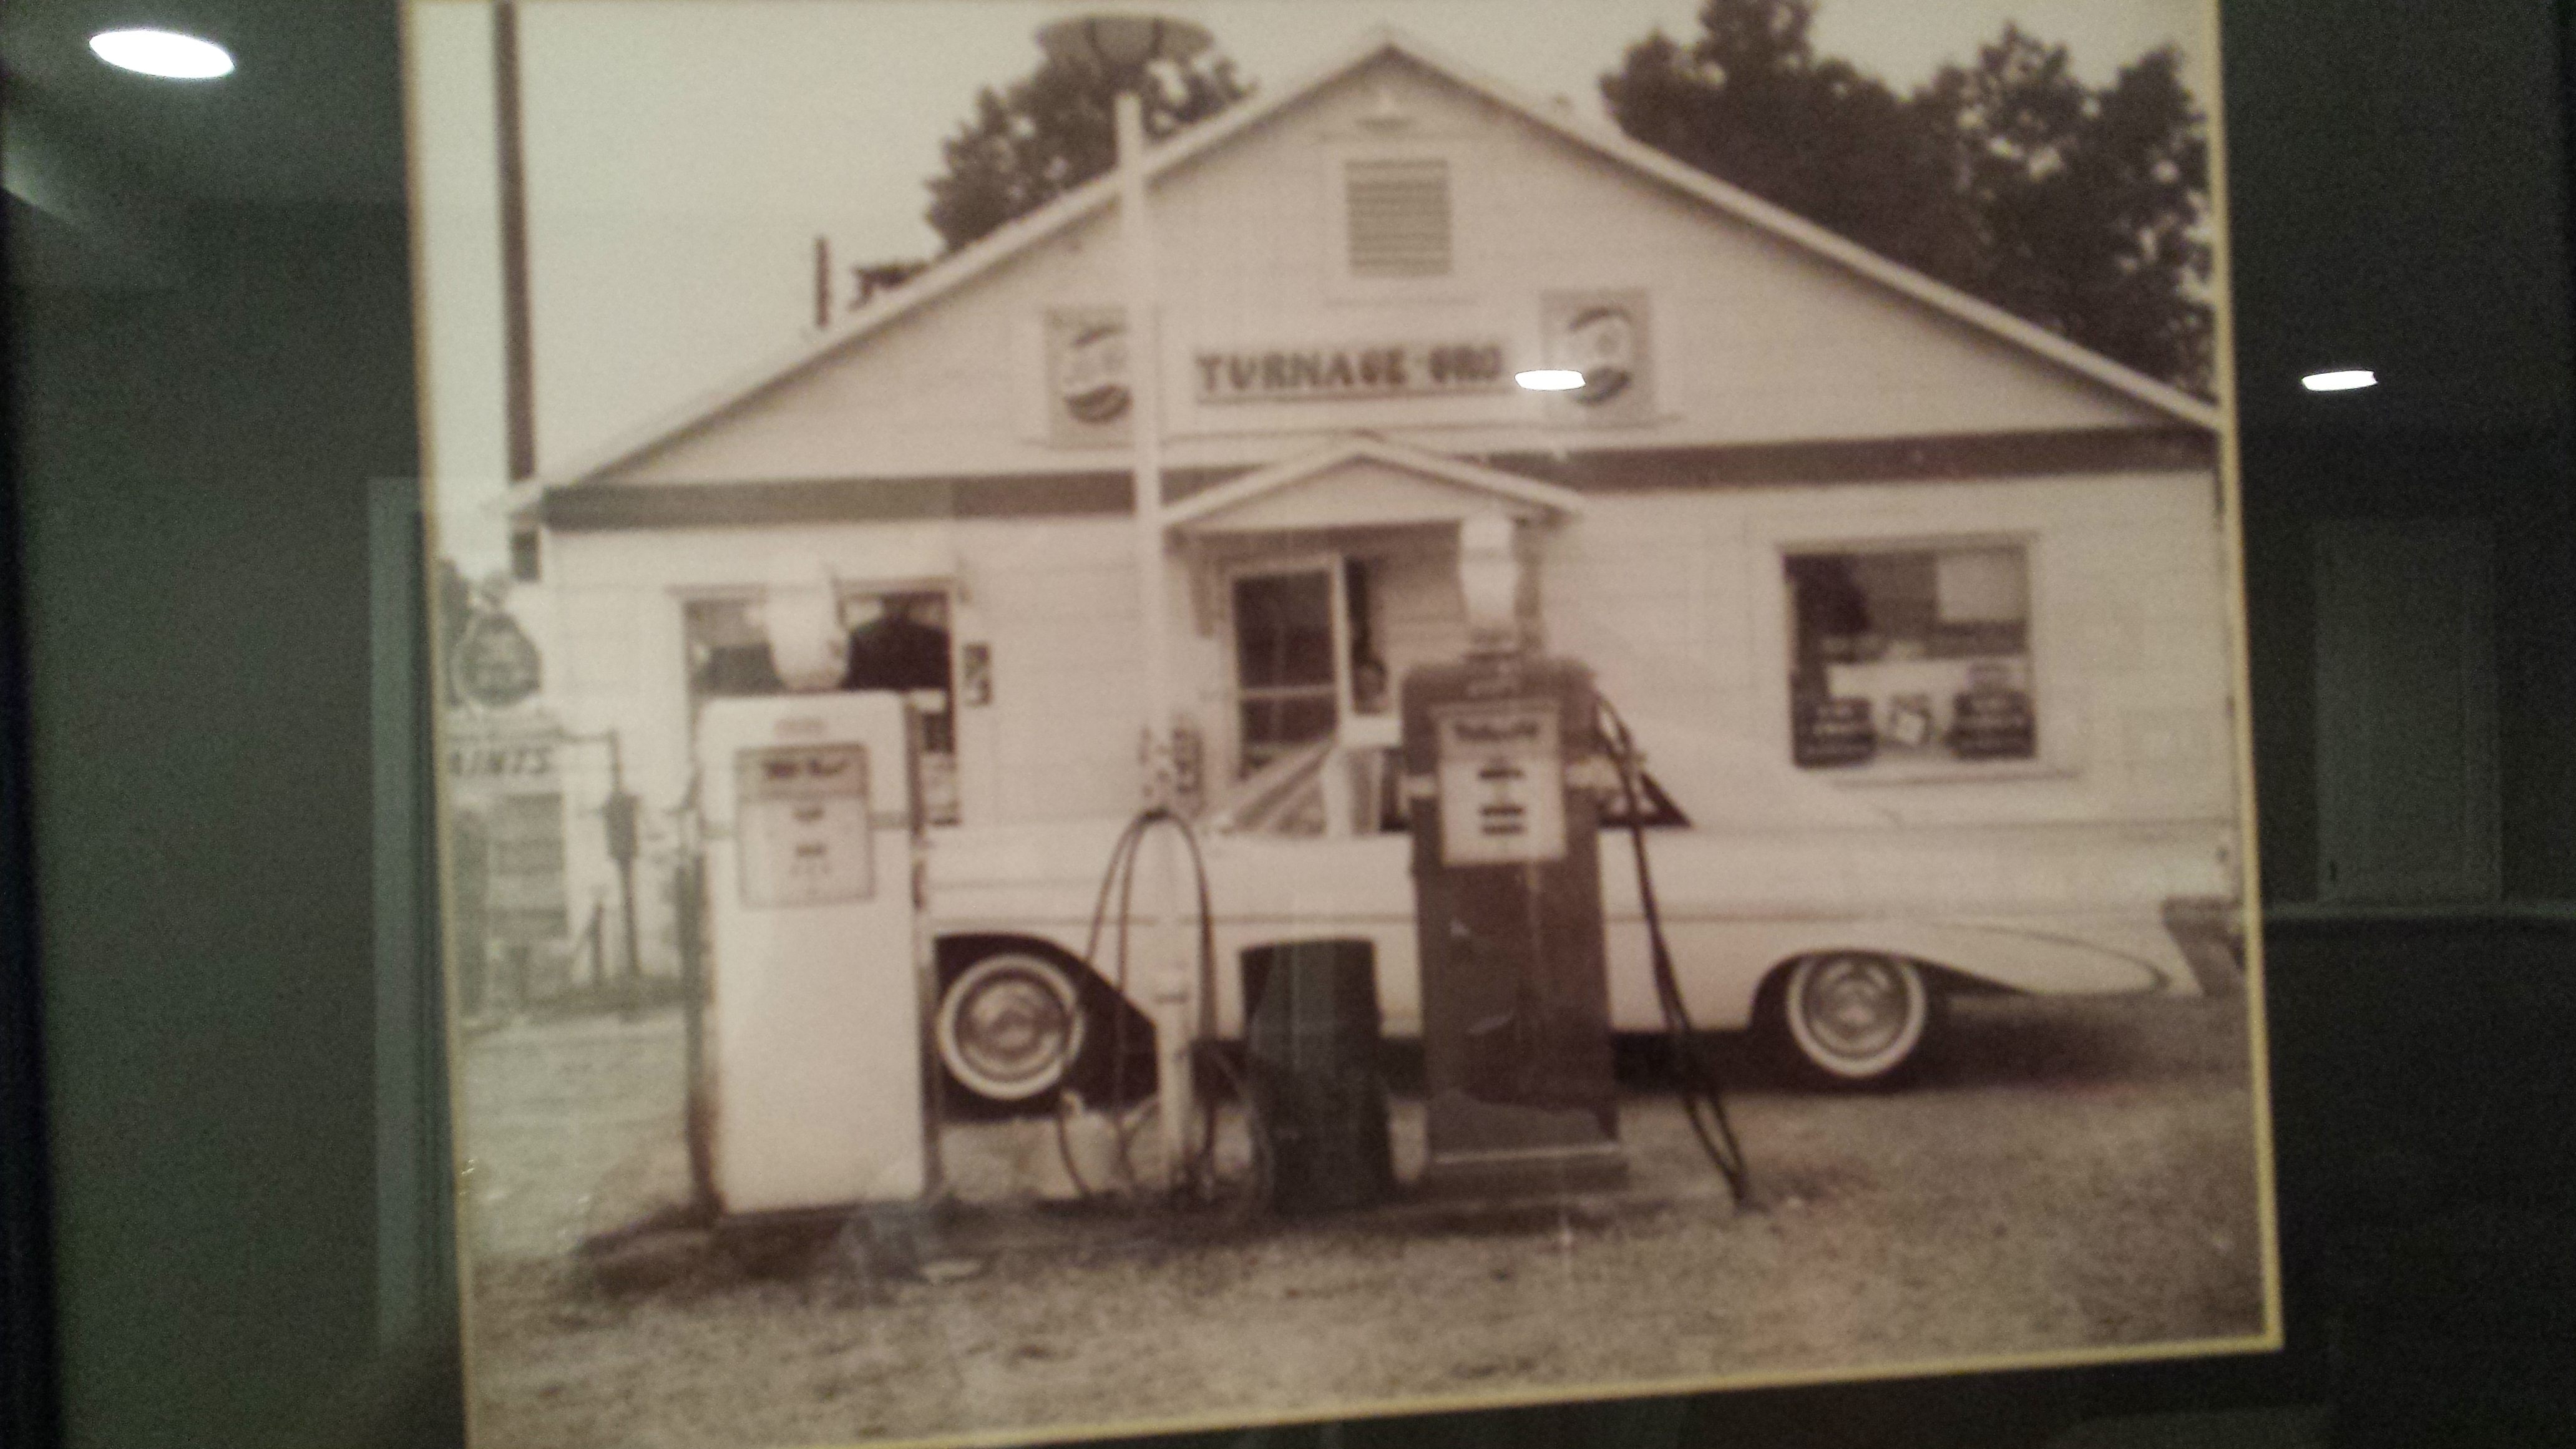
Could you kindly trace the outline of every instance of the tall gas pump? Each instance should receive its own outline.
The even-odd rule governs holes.
[[[901,694],[812,692],[708,701],[699,714],[697,744],[709,925],[708,1052],[704,1082],[710,1176],[720,1211],[731,1217],[917,1199],[929,1183],[919,944],[915,918],[914,811],[909,721]],[[767,605],[773,652],[789,684],[837,679],[827,588],[823,604],[775,589]]]
[[[1598,845],[1601,779],[1617,779],[1602,753],[1591,673],[1577,662],[1537,657],[1521,619],[1521,571],[1509,519],[1470,519],[1461,529],[1461,573],[1473,643],[1468,658],[1409,671],[1402,683],[1403,757],[1412,834],[1427,1101],[1426,1191],[1588,1190],[1623,1182],[1626,1166],[1618,1141]]]

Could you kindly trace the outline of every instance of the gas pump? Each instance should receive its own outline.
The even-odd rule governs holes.
[[[707,701],[699,714],[697,746],[709,925],[706,1092],[709,1171],[720,1211],[732,1217],[918,1198],[930,1179],[913,856],[914,786],[905,703],[892,692],[836,692]]]
[[[1412,834],[1427,1101],[1426,1190],[1479,1191],[1597,1189],[1624,1181],[1625,1163],[1618,1141],[1598,846],[1600,777],[1617,778],[1601,752],[1591,672],[1579,663],[1534,656],[1518,619],[1518,572],[1507,519],[1464,524],[1461,567],[1475,647],[1464,661],[1414,668],[1402,681],[1403,761]]]

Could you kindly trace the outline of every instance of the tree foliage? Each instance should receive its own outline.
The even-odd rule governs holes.
[[[1109,170],[1115,162],[1113,107],[1116,84],[1109,72],[1085,61],[1052,59],[1000,92],[988,87],[978,93],[973,113],[943,145],[945,171],[928,183],[933,198],[926,217],[951,253]],[[1212,52],[1188,66],[1160,66],[1145,86],[1144,122],[1148,138],[1160,138],[1219,112],[1251,94],[1229,60]]]
[[[2171,47],[2148,52],[2096,89],[2074,75],[2068,51],[2009,25],[1967,65],[1949,64],[1909,96],[1813,46],[1814,0],[1707,0],[1698,38],[1685,47],[1657,31],[1633,46],[1601,84],[1613,118],[1630,136],[1863,245],[2150,375],[2197,392],[2208,392],[2213,324],[2206,294],[2211,255],[2203,235],[2208,163],[2204,125]]]

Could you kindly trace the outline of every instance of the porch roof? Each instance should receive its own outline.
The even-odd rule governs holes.
[[[1165,511],[1166,527],[1177,534],[1214,534],[1448,523],[1497,514],[1525,521],[1548,521],[1584,511],[1582,495],[1557,485],[1370,436],[1353,436],[1240,476],[1176,503]]]

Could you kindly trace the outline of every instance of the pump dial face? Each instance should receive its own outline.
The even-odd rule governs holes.
[[[739,757],[737,784],[740,887],[745,904],[758,909],[865,900],[874,894],[866,752],[863,746],[846,744],[745,749]]]
[[[1553,700],[1527,700],[1448,708],[1436,712],[1437,774],[1443,860],[1462,866],[1548,862],[1565,856],[1564,768],[1556,706]]]

